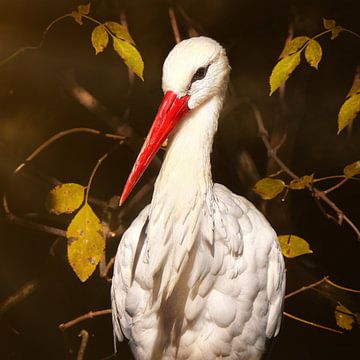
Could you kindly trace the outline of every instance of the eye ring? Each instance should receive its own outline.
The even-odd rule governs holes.
[[[198,68],[198,69],[193,76],[191,82],[191,84],[196,81],[201,80],[206,77],[207,71],[210,65],[207,65],[209,66],[203,67]]]

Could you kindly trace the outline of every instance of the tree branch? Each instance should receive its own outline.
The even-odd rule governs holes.
[[[27,282],[12,294],[0,304],[0,318],[10,309],[15,306],[21,302],[27,297],[33,293],[39,288],[40,284],[40,280],[36,279]]]
[[[82,329],[79,334],[78,336],[81,337],[81,341],[79,349],[77,356],[77,360],[83,360],[84,358],[85,353],[89,338],[89,334],[86,330]]]
[[[181,37],[177,22],[175,13],[174,9],[172,5],[172,1],[169,1],[170,5],[168,10],[169,16],[170,21],[172,29],[174,36],[175,42],[178,43],[181,41]]]
[[[271,145],[269,141],[269,137],[268,132],[265,127],[261,114],[257,107],[248,99],[245,101],[249,104],[253,111],[257,125],[259,134],[268,152],[268,156],[272,158],[284,172],[288,174],[292,178],[298,180],[299,176],[297,175],[278,157],[277,152]],[[338,223],[340,226],[343,220],[351,227],[357,236],[357,240],[360,241],[360,231],[355,225],[348,217],[331,199],[327,197],[326,193],[309,184],[306,184],[307,189],[312,192],[315,197],[316,198],[321,200],[325,203],[337,214],[338,219]]]
[[[58,327],[60,330],[65,330],[72,327],[77,324],[85,320],[91,319],[98,316],[107,315],[112,313],[112,310],[110,309],[104,309],[106,310],[92,311],[91,311],[74,319],[69,321],[65,323],[60,324]]]

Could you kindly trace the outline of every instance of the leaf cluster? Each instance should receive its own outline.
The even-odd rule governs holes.
[[[88,15],[90,11],[90,4],[85,5],[79,5],[77,10],[71,12],[70,16],[72,16],[78,24],[83,25],[83,18],[87,19],[97,24],[99,24],[92,30],[91,41],[95,51],[96,55],[104,51],[109,42],[109,37],[113,40],[113,48],[117,54],[121,57],[130,70],[132,70],[137,76],[143,80],[144,63],[140,54],[136,48],[135,43],[125,26],[113,21],[109,21],[101,23]]]
[[[286,184],[283,180],[269,177],[264,178],[258,181],[257,182],[254,187],[253,190],[262,197],[263,200],[270,200],[276,197],[284,191],[285,189],[290,190],[302,190],[310,187],[315,183],[335,178],[350,179],[360,174],[360,159],[344,167],[342,175],[338,175],[321,178],[314,178],[314,174],[309,175],[305,175],[297,179],[295,179]]]
[[[324,31],[311,38],[307,36],[298,36],[287,42],[279,57],[279,61],[274,67],[270,76],[270,96],[279,88],[284,84],[301,62],[301,54],[304,50],[306,62],[313,68],[317,69],[322,58],[322,48],[320,44],[316,39],[328,33],[331,33],[331,40],[336,39],[341,32],[348,32],[360,38],[360,35],[357,34],[336,24],[335,20],[323,19]],[[338,116],[338,134],[355,119],[360,110],[360,79],[356,78],[348,94],[344,103],[341,107]]]

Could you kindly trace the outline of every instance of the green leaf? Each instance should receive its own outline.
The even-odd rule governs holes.
[[[340,304],[336,306],[335,313],[335,317],[337,325],[342,328],[346,330],[350,330],[353,328],[355,321],[355,317],[353,313],[343,305],[341,304]]]
[[[301,238],[295,235],[280,235],[282,236],[278,236],[278,239],[281,247],[282,253],[285,257],[289,258],[293,258],[301,255],[308,254],[313,252],[310,248],[308,242]]]
[[[331,19],[327,19],[323,18],[323,25],[326,30],[328,30],[334,28],[336,25],[336,21]]]
[[[144,64],[140,54],[134,46],[127,42],[117,38],[113,38],[113,45],[114,49],[124,61],[127,66],[140,78],[144,81],[143,76]]]
[[[116,22],[109,21],[104,23],[104,25],[118,38],[124,40],[134,45],[135,45],[135,43],[128,31],[124,26]]]
[[[317,69],[320,61],[322,57],[322,50],[321,46],[318,41],[310,39],[308,43],[305,50],[305,57],[310,66],[311,66]]]
[[[96,53],[96,55],[101,52],[105,49],[108,43],[109,39],[109,37],[104,25],[99,25],[94,28],[94,29],[92,33],[91,40]]]
[[[295,190],[300,190],[305,189],[306,186],[312,184],[313,180],[313,174],[311,175],[306,175],[298,179],[292,180],[288,186],[290,189]]]
[[[332,32],[331,39],[332,40],[334,40],[339,34],[341,32],[344,30],[341,26],[336,26],[336,27],[332,29],[331,34]]]
[[[78,12],[83,15],[88,15],[90,11],[90,3],[82,5],[80,5],[78,7]]]
[[[346,166],[343,171],[345,176],[349,178],[360,174],[360,160],[359,160],[355,162]]]
[[[351,88],[349,92],[346,97],[347,98],[360,93],[360,77],[356,77],[358,78],[355,78]]]
[[[270,85],[271,89],[270,92],[270,96],[287,80],[290,75],[300,63],[300,52],[297,52],[294,54],[286,57],[279,61],[275,66],[272,71],[270,78]]]
[[[263,178],[256,183],[254,187],[254,191],[260,195],[264,200],[269,200],[274,198],[281,193],[284,189],[286,185],[285,184],[282,180],[278,179],[268,178]]]
[[[360,110],[360,94],[356,94],[347,99],[341,107],[338,116],[338,134],[347,126],[351,123],[352,120],[354,120],[357,114]]]
[[[77,11],[72,11],[70,15],[72,16],[79,25],[82,25],[83,24],[82,19],[82,15]]]
[[[67,230],[68,246],[68,260],[75,273],[82,282],[86,281],[94,271],[102,256],[105,246],[105,240],[101,223],[89,205],[86,203],[79,211],[71,222]]]
[[[46,207],[49,212],[57,215],[65,213],[71,213],[80,207],[84,200],[84,186],[74,183],[68,183],[55,186],[49,193],[46,200]]]
[[[290,41],[286,43],[284,48],[280,56],[279,55],[279,59],[281,59],[296,52],[297,51],[309,40],[309,37],[305,36],[298,36],[300,37],[296,37]]]

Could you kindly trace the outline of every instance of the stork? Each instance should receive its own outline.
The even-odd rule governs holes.
[[[213,140],[227,87],[230,69],[225,51],[216,41],[206,37],[196,37],[181,42],[172,49],[164,63],[162,85],[165,96],[123,191],[120,202],[123,203],[166,138],[170,136],[167,152],[155,185],[151,203],[145,207],[124,234],[116,255],[111,293],[114,332],[118,340],[123,340],[123,335],[127,338],[135,358],[139,360],[180,359],[202,360],[223,359],[256,360],[261,358],[268,339],[277,335],[280,326],[285,286],[284,263],[275,232],[262,214],[246,199],[233,193],[225,187],[212,182],[210,159]]]

